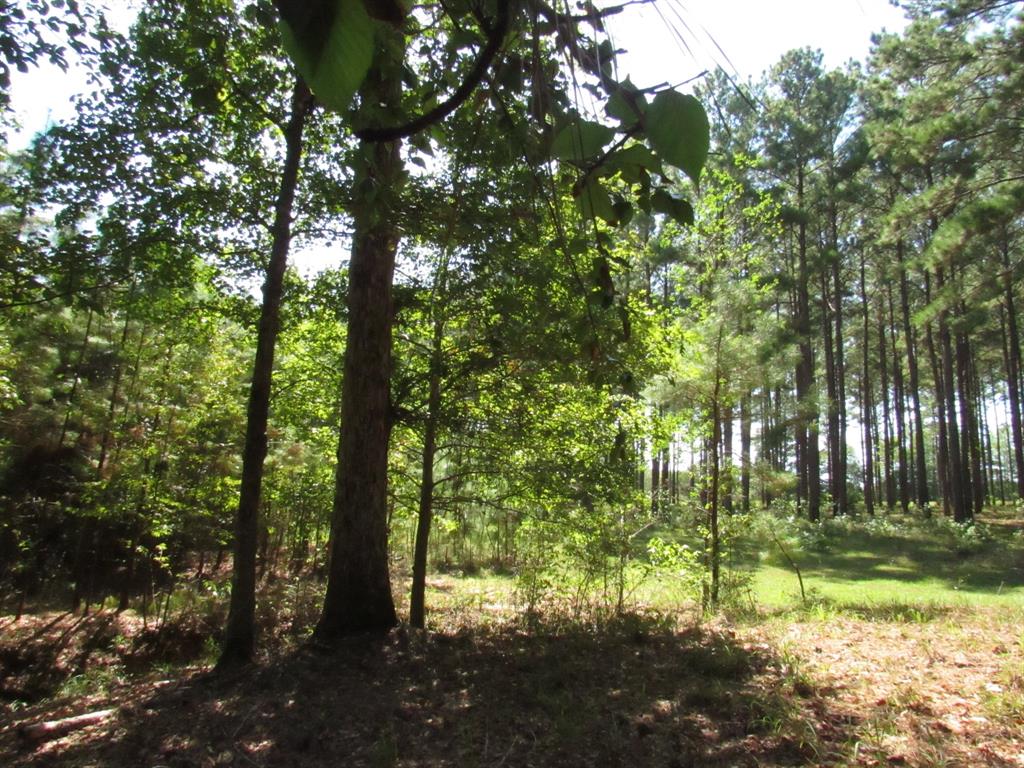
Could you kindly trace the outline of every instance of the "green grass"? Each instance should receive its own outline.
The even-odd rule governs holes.
[[[957,608],[1024,608],[1024,536],[1020,520],[1004,520],[966,530],[943,521],[898,516],[830,521],[818,526],[761,513],[743,527],[744,533],[725,560],[724,578],[732,578],[737,583],[725,606],[742,612],[758,606],[773,611],[791,609],[842,612],[882,620],[927,621]],[[483,572],[472,576],[432,578],[427,598],[432,605],[479,615],[517,607],[516,579],[508,575]],[[663,572],[642,577],[642,564],[638,562],[628,580],[633,587],[627,602],[669,612],[692,609],[700,594],[691,581]],[[655,535],[699,548],[701,543],[692,535],[693,526],[681,525]],[[802,606],[797,575],[780,551],[776,538],[800,568],[808,601]],[[569,599],[570,585],[556,578]]]
[[[919,576],[912,579],[891,576],[883,569],[851,569],[849,577],[840,569],[824,569],[803,565],[802,569],[805,588],[810,599],[840,604],[857,605],[872,604],[885,605],[895,603],[956,606],[1024,606],[1024,587],[1017,586],[991,591],[961,589],[947,579],[929,576]],[[799,602],[799,588],[796,575],[792,570],[774,565],[762,565],[754,573],[753,590],[758,602],[766,606],[779,607]]]
[[[809,595],[836,604],[934,604],[952,606],[1024,606],[1024,550],[1019,538],[979,527],[980,533],[963,533],[953,527],[927,521],[892,520],[843,524],[814,537],[810,544],[791,554],[801,570]],[[785,605],[798,600],[799,589],[796,574],[776,552],[770,552],[754,568],[754,591],[759,602],[769,606]]]

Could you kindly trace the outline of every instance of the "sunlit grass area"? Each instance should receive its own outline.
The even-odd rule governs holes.
[[[868,603],[889,604],[896,602],[910,604],[938,604],[958,606],[1024,606],[1024,588],[1019,585],[989,590],[960,588],[949,579],[919,574],[909,569],[903,571],[900,566],[881,566],[868,569],[861,563],[846,570],[839,568],[823,568],[810,566],[803,570],[804,587],[810,600],[820,599],[842,604],[858,605]],[[752,588],[759,603],[768,606],[784,606],[800,601],[798,579],[793,571],[775,565],[762,565],[754,572]]]
[[[939,520],[913,520],[906,518],[881,518],[863,521],[826,524],[817,532],[804,531],[802,537],[788,537],[794,551],[790,553],[801,573],[808,598],[848,604],[880,603],[937,604],[957,606],[1024,606],[1024,547],[1020,534],[1008,527],[985,523],[967,527],[954,526]],[[796,571],[785,559],[777,546],[764,552],[752,572],[752,589],[759,602],[767,606],[781,606],[799,599],[799,584]]]
[[[825,606],[839,610],[890,613],[901,605],[927,615],[933,608],[1024,607],[1024,538],[1017,527],[996,516],[971,527],[958,527],[941,520],[898,516],[825,522],[816,526],[763,513],[743,527],[744,533],[733,540],[723,556],[723,578],[726,607],[746,611]],[[436,574],[428,583],[429,601],[439,608],[496,616],[522,606],[525,597],[514,573],[481,572]],[[660,611],[685,613],[699,610],[700,592],[694,573],[651,567],[641,546],[627,571],[624,595],[627,606],[644,606]],[[577,600],[572,587],[580,577],[574,571],[551,576],[550,593]],[[595,579],[590,585],[592,602],[612,605],[618,594],[605,580]],[[699,549],[700,541],[685,528],[662,530],[659,535]],[[803,582],[803,597],[797,571]]]

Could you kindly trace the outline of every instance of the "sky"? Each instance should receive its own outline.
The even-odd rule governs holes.
[[[822,49],[827,67],[840,66],[850,58],[863,59],[869,51],[871,33],[882,30],[900,31],[904,24],[901,11],[884,0],[659,0],[651,3],[631,5],[608,24],[617,46],[628,51],[620,59],[620,74],[628,74],[639,87],[686,82],[706,69],[722,66],[741,81],[757,77],[791,48],[807,46]],[[24,146],[35,132],[44,129],[49,122],[72,116],[71,96],[86,88],[85,76],[79,71],[64,73],[48,65],[25,76],[16,77],[12,85],[12,101],[21,130],[11,134],[12,147]],[[115,26],[123,28],[129,23],[131,0],[105,0]],[[598,0],[601,7],[617,3],[622,0]]]
[[[826,67],[839,67],[851,58],[863,60],[869,52],[871,34],[880,30],[899,31],[904,27],[902,12],[885,0],[660,0],[645,3],[635,3],[610,20],[608,27],[617,48],[627,51],[619,59],[619,76],[629,75],[636,86],[644,87],[687,82],[704,71],[720,65],[741,82],[758,77],[789,49],[807,46],[823,50]],[[73,67],[67,74],[51,66],[43,66],[26,75],[17,75],[12,84],[12,103],[19,129],[8,133],[11,149],[25,147],[35,133],[46,128],[49,123],[73,117],[72,95],[87,89],[84,72]],[[293,260],[304,274],[311,275],[339,261],[337,252],[311,247],[293,254]],[[114,27],[127,32],[136,0],[103,0]],[[598,0],[598,5],[604,7],[631,0]]]
[[[727,0],[658,0],[654,3],[631,6],[608,25],[618,46],[629,52],[620,58],[620,71],[628,72],[637,86],[646,87],[666,82],[674,84],[688,80],[704,70],[720,66],[742,81],[759,76],[789,50],[802,47],[821,48],[827,67],[839,67],[851,58],[863,61],[869,52],[871,34],[883,30],[898,33],[905,25],[902,11],[886,0]]]

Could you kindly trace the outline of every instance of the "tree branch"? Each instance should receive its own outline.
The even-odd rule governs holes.
[[[498,15],[494,27],[486,31],[488,40],[468,76],[448,99],[431,110],[403,125],[384,128],[367,128],[355,132],[355,136],[364,142],[378,142],[393,141],[411,136],[442,120],[463,104],[482,81],[501,47],[510,25],[510,8],[511,0],[498,0]]]

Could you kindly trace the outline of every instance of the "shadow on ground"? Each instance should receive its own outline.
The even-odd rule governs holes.
[[[399,630],[384,638],[351,640],[329,654],[305,649],[234,677],[219,678],[204,673],[162,689],[137,687],[131,700],[123,700],[115,722],[96,731],[30,751],[18,750],[11,730],[1,738],[0,751],[12,750],[11,766],[101,765],[108,766],[416,766],[708,766],[823,765],[840,756],[856,724],[829,709],[824,691],[815,691],[766,645],[743,644],[728,631],[694,628],[680,633],[635,616],[610,628],[545,630],[527,633],[510,628],[424,636]]]
[[[15,621],[8,617],[0,620],[0,704],[21,705],[36,703],[57,695],[78,676],[111,676],[151,669],[155,664],[179,664],[199,658],[213,629],[206,620],[198,617],[188,617],[169,623],[151,623],[148,627],[134,614],[101,611],[84,616],[67,613],[47,613]],[[4,723],[3,710],[0,708],[0,728]]]

